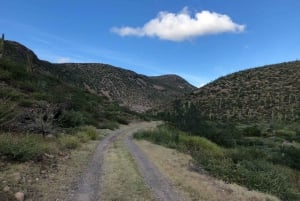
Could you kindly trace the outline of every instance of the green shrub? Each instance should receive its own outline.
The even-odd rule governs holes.
[[[90,138],[86,133],[86,132],[81,131],[77,133],[76,132],[76,137],[81,141],[79,142],[85,143],[89,141],[90,139]]]
[[[260,129],[255,125],[255,126],[248,127],[243,130],[244,137],[245,136],[258,136],[258,137],[262,136],[262,133]]]
[[[0,126],[3,122],[4,123],[12,119],[18,114],[15,110],[16,105],[14,103],[8,102],[10,103],[4,103],[0,104]]]
[[[11,134],[3,134],[1,135],[0,136],[0,155],[5,156],[7,159],[12,160],[21,161],[36,160],[40,158],[47,150],[47,148],[43,142],[43,140],[40,136],[34,135],[15,136]]]
[[[35,102],[33,100],[29,99],[24,99],[19,102],[19,106],[25,107],[29,107],[33,106],[33,105]]]
[[[119,128],[119,124],[117,122],[111,121],[105,121],[100,123],[99,128],[103,129],[107,129],[114,130]]]
[[[265,149],[260,149],[253,147],[237,147],[239,148],[232,149],[227,152],[231,159],[236,163],[240,162],[238,161],[249,160],[249,161],[256,160],[267,160],[269,156]]]
[[[291,181],[292,179],[288,172],[282,169],[275,166],[268,162],[260,160],[255,160],[251,161],[247,160],[243,160],[236,165],[234,171],[230,171],[235,174],[231,179],[235,182],[240,183],[246,186],[250,189],[258,190],[269,193],[277,195],[281,198],[288,201],[290,197],[295,196],[293,190],[292,182]]]
[[[97,129],[95,127],[91,126],[85,126],[83,129],[85,133],[86,133],[89,138],[89,139],[93,140],[97,140],[98,136]]]
[[[205,138],[196,136],[190,136],[182,134],[179,139],[179,143],[184,145],[189,151],[194,152],[202,152],[202,154],[207,154],[212,155],[216,157],[223,157],[224,155],[222,148],[221,148],[216,144],[210,141]]]
[[[129,120],[128,120],[124,117],[117,117],[116,120],[117,122],[124,125],[128,125],[130,123]]]
[[[283,138],[288,141],[293,142],[291,141],[295,140],[296,136],[296,131],[291,130],[281,129],[282,130],[277,130],[276,132],[276,136]]]
[[[23,98],[24,98],[24,94],[20,92],[14,88],[10,87],[1,87],[0,90],[0,97],[3,97],[12,101],[17,101]]]
[[[300,148],[297,148],[293,146],[287,146],[289,147],[285,147],[283,151],[284,155],[283,160],[285,161],[286,165],[287,165],[298,170],[300,170]]]
[[[67,136],[63,136],[60,138],[60,142],[62,146],[62,148],[73,149],[75,149],[79,147],[80,146],[80,142],[78,138],[74,136],[66,135]]]
[[[241,139],[241,135],[240,131],[236,129],[234,125],[228,124],[217,124],[215,127],[211,128],[211,132],[204,136],[205,137],[221,146],[226,147],[234,147],[236,146],[238,141]]]
[[[72,110],[68,111],[65,111],[63,114],[63,116],[61,120],[63,128],[64,127],[74,127],[82,125],[84,122],[83,116],[81,112]]]
[[[0,69],[0,80],[4,80],[5,81],[10,79],[11,77],[11,73],[9,71]]]

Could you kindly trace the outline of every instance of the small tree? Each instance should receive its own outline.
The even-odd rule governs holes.
[[[39,129],[40,133],[41,132],[43,136],[45,136],[53,131],[53,127],[54,119],[53,111],[49,108],[45,109],[47,110],[41,110],[34,113],[34,121],[38,130]]]

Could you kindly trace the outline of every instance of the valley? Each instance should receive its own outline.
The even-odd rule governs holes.
[[[200,88],[195,87],[177,75],[147,76],[107,64],[87,63],[67,63],[57,64],[40,60],[33,51],[19,43],[11,41],[1,41],[0,78],[0,201],[15,200],[15,192],[23,193],[24,201],[64,201],[157,200],[165,201],[196,200],[228,200],[263,201],[278,200],[297,201],[300,197],[300,95],[300,63],[296,61],[264,66],[238,72],[222,77]]]

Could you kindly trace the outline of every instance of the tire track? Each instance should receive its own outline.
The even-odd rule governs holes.
[[[101,196],[103,187],[103,167],[104,155],[106,151],[110,144],[114,142],[117,138],[123,136],[123,141],[125,145],[134,159],[137,164],[139,171],[145,182],[150,189],[154,194],[157,201],[179,201],[181,200],[178,195],[173,189],[172,186],[166,177],[162,175],[158,169],[147,157],[144,153],[137,145],[133,143],[132,138],[132,134],[137,131],[143,129],[143,130],[153,128],[159,124],[156,122],[143,122],[131,124],[120,129],[112,132],[100,142],[96,149],[94,154],[87,167],[84,173],[82,174],[76,187],[70,195],[68,201],[100,201],[102,200]]]
[[[69,200],[70,201],[96,201],[101,200],[101,180],[103,169],[102,165],[104,157],[104,153],[110,143],[111,144],[120,134],[124,133],[124,129],[120,129],[120,130],[115,131],[110,134],[101,141],[97,147],[93,156],[90,162],[89,163],[87,168],[84,173],[81,177],[78,185],[74,193]]]
[[[170,182],[158,169],[147,157],[144,153],[132,140],[132,136],[130,134],[129,136],[125,138],[125,142],[127,145],[129,152],[130,152],[137,163],[139,169],[142,176],[144,177],[145,181],[150,188],[154,193],[157,200],[160,201],[179,201],[181,200],[178,194],[174,191]]]

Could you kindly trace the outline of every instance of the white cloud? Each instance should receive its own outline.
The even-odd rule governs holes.
[[[231,19],[228,15],[221,14],[204,10],[205,11],[197,12],[193,17],[189,12],[187,6],[183,10],[178,13],[162,12],[159,13],[156,18],[152,19],[141,27],[131,27],[127,26],[119,28],[115,27],[111,29],[111,31],[120,35],[121,36],[140,36],[157,37],[163,40],[177,41],[181,41],[204,35],[224,33],[225,32],[243,32],[245,29],[245,25],[241,25],[234,22]]]
[[[68,57],[60,57],[56,58],[55,62],[58,63],[67,63],[71,62],[71,59]]]

